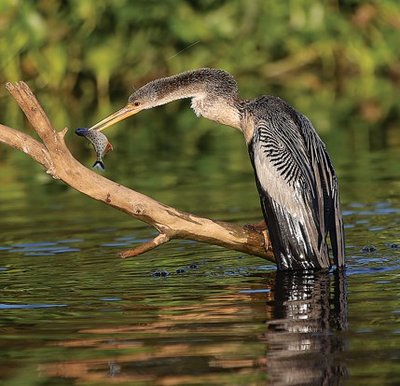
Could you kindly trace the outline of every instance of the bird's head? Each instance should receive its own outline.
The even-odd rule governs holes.
[[[142,110],[151,108],[162,103],[158,103],[159,97],[156,88],[152,86],[152,82],[150,82],[133,93],[130,96],[127,103],[124,107],[110,115],[105,118],[90,128],[96,130],[101,131],[114,124],[140,112]]]

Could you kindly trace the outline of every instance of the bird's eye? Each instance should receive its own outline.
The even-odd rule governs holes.
[[[140,102],[139,101],[135,101],[134,104],[134,106],[138,107],[139,105],[140,107]]]

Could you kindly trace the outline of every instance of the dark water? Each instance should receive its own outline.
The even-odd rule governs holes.
[[[14,159],[2,165],[3,175],[0,190],[0,346],[0,379],[4,385],[155,385],[225,384],[230,385],[321,385],[391,385],[400,384],[400,158],[398,149],[391,147],[375,151],[342,150],[340,138],[328,137],[340,176],[347,237],[347,269],[345,273],[277,273],[274,266],[260,259],[215,247],[186,241],[175,241],[139,257],[123,260],[116,257],[116,252],[154,237],[153,230],[130,218],[47,179],[40,170]],[[106,175],[171,205],[206,216],[242,223],[258,221],[260,216],[252,174],[240,138],[234,134],[224,134],[224,151],[204,145],[187,150],[185,154],[162,152],[155,157],[131,152],[120,143],[123,159],[109,156]],[[89,166],[92,158],[81,157]],[[234,151],[241,155],[229,159]]]

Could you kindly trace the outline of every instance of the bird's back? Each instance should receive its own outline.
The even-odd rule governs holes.
[[[273,96],[266,96],[247,102],[244,109],[244,123],[252,126],[253,133],[248,144],[250,156],[256,175],[256,180],[263,212],[279,269],[309,269],[330,267],[330,262],[326,238],[329,233],[334,258],[337,266],[344,265],[344,240],[337,179],[324,145],[309,120],[281,99]]]

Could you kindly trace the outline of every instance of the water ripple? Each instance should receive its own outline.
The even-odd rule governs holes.
[[[0,303],[0,310],[17,309],[38,309],[45,308],[62,307],[66,307],[69,305],[65,304],[18,304],[14,304]]]

